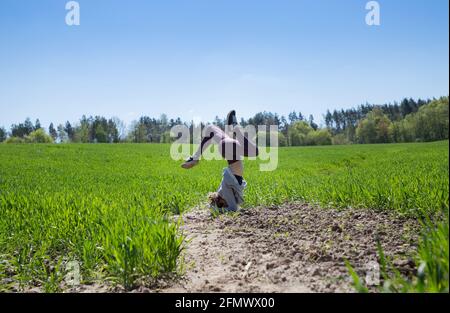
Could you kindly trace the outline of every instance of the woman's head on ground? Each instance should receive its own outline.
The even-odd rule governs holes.
[[[208,194],[208,200],[211,207],[223,208],[228,206],[227,205],[226,201],[222,198],[218,192],[212,192]]]

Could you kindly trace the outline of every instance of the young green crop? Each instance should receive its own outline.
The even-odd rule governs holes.
[[[179,234],[177,221],[173,215],[204,203],[207,193],[216,190],[220,182],[224,161],[201,162],[198,166],[188,171],[180,168],[181,161],[173,161],[169,154],[170,145],[135,144],[105,145],[62,144],[58,145],[0,145],[0,290],[9,290],[19,283],[22,289],[40,285],[47,291],[58,291],[64,284],[67,262],[77,261],[80,265],[82,283],[109,280],[128,288],[177,271],[184,238]],[[383,210],[395,210],[399,213],[412,216],[424,216],[448,208],[448,141],[423,144],[361,145],[347,146],[279,148],[279,167],[273,172],[259,172],[259,161],[245,161],[245,177],[248,183],[245,206],[268,205],[297,200],[317,203],[325,207],[356,207]]]

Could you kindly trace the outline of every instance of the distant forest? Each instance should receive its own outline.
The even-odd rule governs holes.
[[[325,124],[321,127],[315,122],[312,114],[307,117],[300,112],[294,111],[285,116],[270,112],[261,112],[246,120],[242,118],[239,123],[243,126],[252,125],[278,125],[279,129],[278,136],[280,146],[320,145],[366,143],[421,142],[449,139],[449,99],[447,95],[438,99],[418,100],[404,98],[400,103],[378,105],[370,104],[361,105],[356,108],[328,111],[323,115]],[[88,117],[84,115],[78,122],[72,123],[68,121],[64,124],[54,125],[52,122],[47,130],[42,128],[39,119],[33,123],[28,117],[23,123],[11,125],[9,132],[4,127],[0,127],[0,142],[12,143],[169,143],[176,139],[170,137],[170,129],[176,125],[184,125],[193,129],[193,122],[182,121],[180,118],[170,119],[164,114],[157,118],[143,116],[126,127],[125,123],[117,118],[106,118],[102,116]],[[211,123],[224,127],[224,119],[218,117]]]

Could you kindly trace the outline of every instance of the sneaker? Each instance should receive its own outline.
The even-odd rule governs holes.
[[[191,157],[187,159],[181,166],[181,167],[185,169],[189,169],[193,167],[199,163],[199,161],[198,160],[194,160],[193,157]]]
[[[226,125],[231,125],[236,126],[238,124],[237,121],[236,114],[235,110],[232,110],[228,113],[226,121]]]

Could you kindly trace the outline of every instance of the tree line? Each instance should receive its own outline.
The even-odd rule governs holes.
[[[241,118],[240,122],[241,126],[254,125],[278,125],[278,130],[279,146],[321,145],[362,143],[380,143],[426,141],[441,140],[448,139],[449,125],[448,96],[437,99],[421,100],[405,99],[398,103],[378,105],[368,104],[361,105],[356,108],[328,111],[323,116],[325,125],[319,127],[311,114],[307,117],[300,112],[294,111],[285,116],[270,112],[260,112],[248,119]],[[50,124],[47,131],[43,129],[38,118],[34,123],[28,118],[22,123],[11,125],[9,133],[4,127],[0,127],[0,142],[15,143],[118,143],[122,142],[145,143],[169,143],[176,139],[170,137],[170,129],[176,125],[185,125],[191,129],[195,126],[193,122],[183,122],[180,118],[170,119],[163,113],[159,118],[143,116],[126,127],[124,122],[117,118],[107,118],[100,116],[84,116],[76,123],[67,122],[59,125]],[[216,116],[212,123],[220,127],[224,127],[226,121]]]

